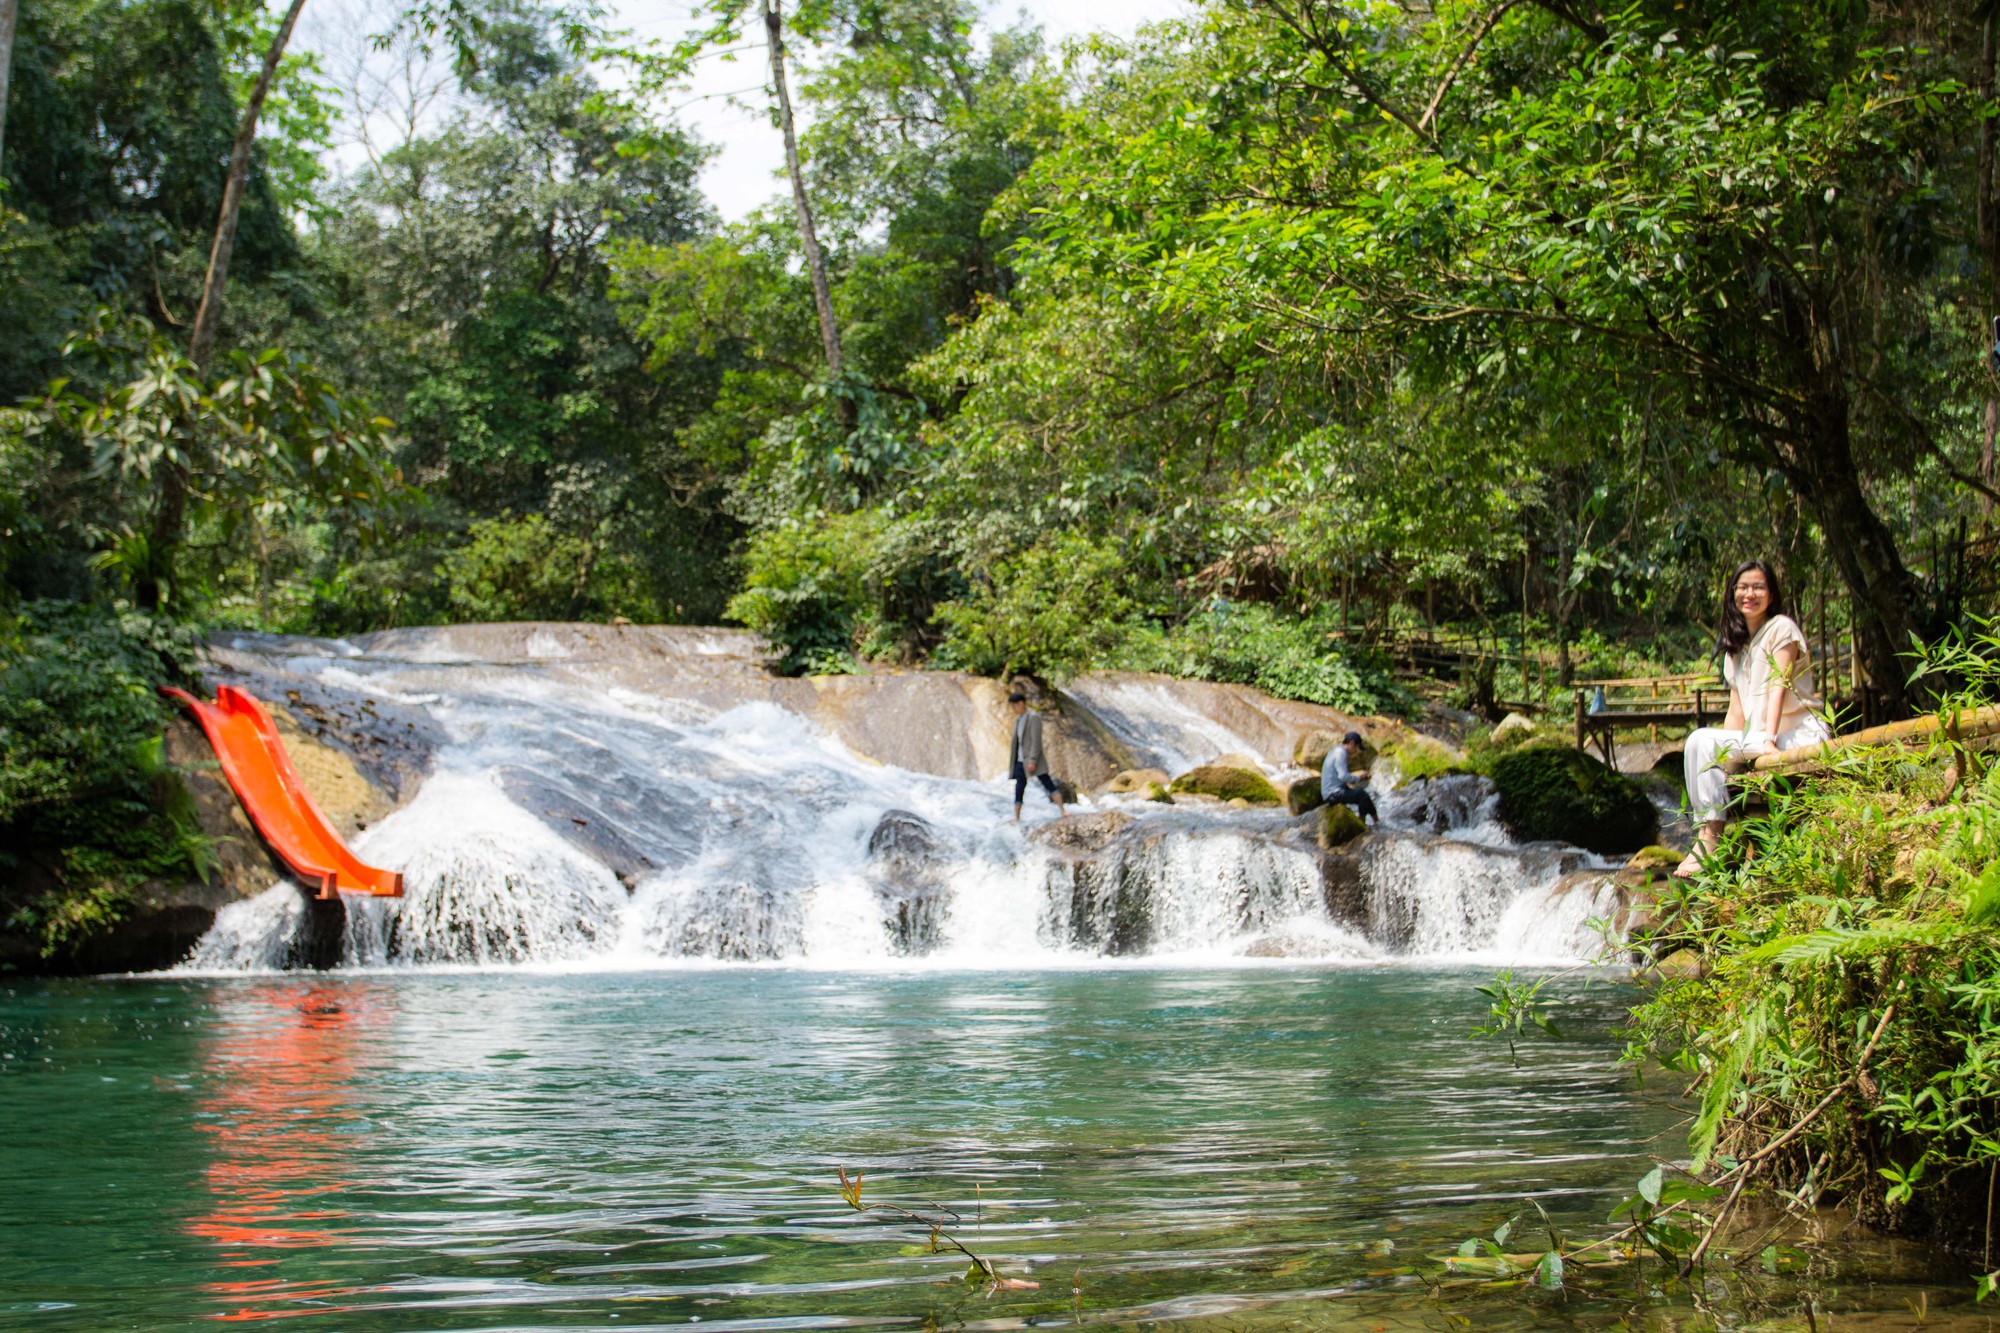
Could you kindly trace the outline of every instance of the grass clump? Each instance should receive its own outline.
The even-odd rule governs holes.
[[[1994,759],[1942,732],[1923,748],[1846,752],[1828,773],[1767,790],[1768,814],[1736,823],[1724,851],[1696,881],[1663,887],[1655,928],[1642,945],[1656,957],[1683,951],[1700,961],[1693,974],[1660,982],[1633,1015],[1630,1056],[1654,1056],[1691,1075],[1701,1107],[1690,1134],[1697,1161],[1806,1200],[1844,1196],[1870,1221],[1900,1231],[1977,1244],[1985,1235],[1988,1191],[2000,1165],[2000,769]],[[1957,686],[1944,714],[2000,700],[2000,634],[1987,629],[1931,655],[1932,674]]]

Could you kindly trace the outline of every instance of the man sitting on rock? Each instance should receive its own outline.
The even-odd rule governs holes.
[[[1014,781],[1014,821],[1019,823],[1026,786],[1030,775],[1038,780],[1058,809],[1059,818],[1067,816],[1061,788],[1048,772],[1044,749],[1042,718],[1028,708],[1026,695],[1014,691],[1007,699],[1015,714],[1008,774]]]
[[[1355,770],[1352,765],[1359,760],[1363,751],[1363,740],[1359,732],[1350,731],[1340,743],[1329,750],[1323,765],[1321,777],[1321,794],[1327,804],[1349,804],[1370,824],[1378,821],[1377,809],[1365,785],[1370,776],[1369,770]]]

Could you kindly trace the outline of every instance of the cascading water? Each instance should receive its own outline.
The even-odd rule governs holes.
[[[348,899],[337,952],[345,966],[542,963],[629,966],[685,961],[1037,966],[1110,956],[1155,958],[1487,956],[1547,961],[1596,951],[1588,921],[1610,910],[1562,878],[1580,861],[1573,849],[1511,848],[1494,820],[1489,790],[1477,779],[1444,778],[1384,796],[1386,830],[1344,852],[1322,853],[1306,823],[1280,814],[1102,798],[1059,826],[1038,800],[1012,825],[1011,784],[911,772],[858,755],[803,711],[815,697],[756,693],[696,648],[672,681],[594,669],[570,640],[538,627],[511,660],[485,661],[448,643],[399,641],[397,654],[324,644],[256,642],[267,692],[292,681],[418,716],[436,737],[431,773],[410,801],[355,840],[363,857],[405,874],[403,900]],[[1074,694],[1138,761],[1176,769],[1226,751],[1254,752],[1252,741],[1159,686],[1086,685]],[[316,955],[301,942],[316,920],[289,884],[223,910],[187,966],[220,970],[298,966]]]

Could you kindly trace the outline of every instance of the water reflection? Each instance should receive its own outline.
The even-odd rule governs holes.
[[[204,1284],[225,1321],[254,1321],[352,1309],[345,1301],[371,1288],[319,1277],[251,1275],[244,1270],[279,1269],[289,1251],[342,1244],[350,1212],[337,1199],[356,1185],[349,1147],[363,1116],[351,1098],[358,1054],[380,1017],[378,999],[369,987],[286,981],[257,983],[218,991],[215,1022],[204,1055],[199,1127],[210,1149],[205,1176],[211,1208],[187,1222],[185,1231],[216,1246],[215,1266],[226,1274]]]

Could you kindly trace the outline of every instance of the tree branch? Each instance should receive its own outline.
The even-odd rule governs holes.
[[[1447,71],[1415,126],[1418,133],[1426,133],[1444,98],[1486,37],[1496,28],[1501,18],[1521,0],[1501,0],[1500,4],[1491,10]]]

